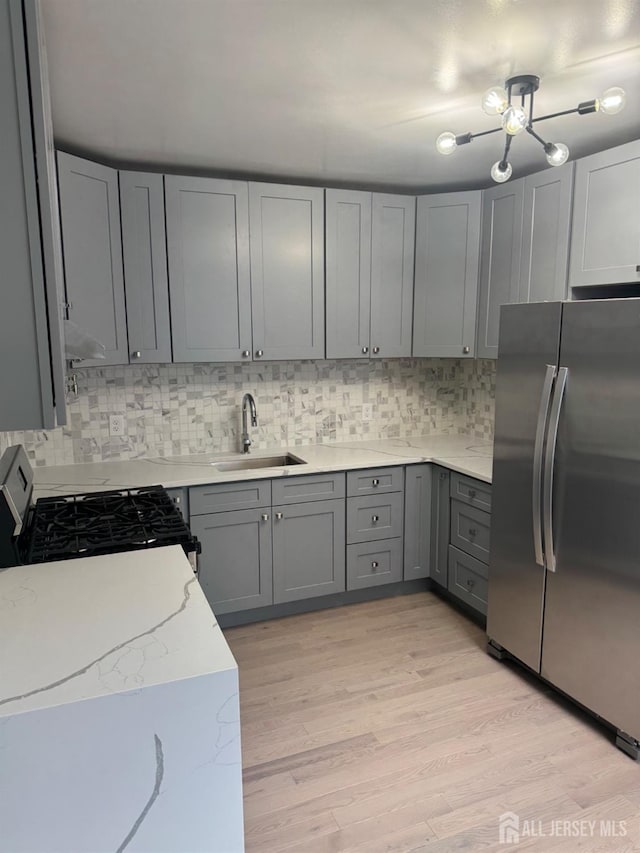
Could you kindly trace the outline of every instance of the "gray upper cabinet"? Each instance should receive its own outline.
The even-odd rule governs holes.
[[[129,351],[129,359],[133,363],[171,362],[171,349],[166,250],[163,178],[160,174],[120,171],[119,176],[123,259]]]
[[[640,284],[640,139],[625,145],[595,154],[578,161],[576,167],[569,283],[570,287],[634,282]]]
[[[476,313],[478,283],[481,210],[481,192],[475,191],[423,196],[417,201],[416,257],[413,332],[413,355],[421,357],[473,357],[475,353]]]
[[[324,273],[324,190],[319,188],[257,183],[250,183],[249,188],[251,283],[254,358],[266,360],[323,358],[325,354]]]
[[[70,319],[105,346],[105,359],[82,360],[83,366],[125,364],[129,361],[128,350],[122,258],[118,179],[117,170],[64,153],[58,152],[58,169],[65,280]]]
[[[326,358],[347,358],[366,357],[370,351],[371,252],[371,219],[372,193],[347,190],[326,189]]]
[[[0,317],[0,353],[3,367],[0,373],[0,397],[2,401],[0,424],[2,430],[50,428],[65,421],[64,392],[64,369],[60,309],[61,270],[57,213],[57,193],[44,51],[42,46],[38,4],[32,0],[0,0],[0,103],[2,115],[2,156],[0,160],[0,179],[3,191],[3,202],[0,208],[0,254],[6,306]]]
[[[238,361],[251,356],[251,289],[249,264],[248,197],[247,184],[243,182],[191,177],[165,176],[167,248],[172,319],[173,359],[177,362],[209,362]]]
[[[481,247],[480,287],[478,306],[477,356],[481,358],[497,358],[500,305],[518,301],[520,273],[524,191],[524,178],[499,185],[483,192],[482,238]]]
[[[548,169],[525,178],[524,193],[522,244],[519,296],[519,302],[531,302],[563,300],[567,297],[567,273],[571,220],[571,210],[574,164],[568,162],[562,166]]]
[[[402,357],[411,355],[415,235],[415,197],[374,193],[372,199],[371,311],[370,351],[373,358]]]

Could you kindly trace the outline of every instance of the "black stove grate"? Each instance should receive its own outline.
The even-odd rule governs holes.
[[[162,486],[152,486],[143,488],[39,499],[31,510],[26,528],[21,537],[22,556],[25,563],[35,563],[135,550],[174,544],[182,545],[186,553],[193,552],[200,553],[200,544],[190,531],[177,507]]]

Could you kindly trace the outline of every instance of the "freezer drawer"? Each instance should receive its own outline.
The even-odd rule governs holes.
[[[488,596],[488,566],[467,554],[450,545],[449,550],[448,585],[449,592],[468,604],[476,610],[486,615]]]
[[[451,500],[451,523],[450,540],[451,544],[464,551],[484,563],[488,563],[490,550],[490,528],[491,518],[490,514],[455,500]]]
[[[347,499],[347,543],[353,543],[370,541],[402,536],[403,530],[403,493],[393,493],[391,494],[359,496]]]

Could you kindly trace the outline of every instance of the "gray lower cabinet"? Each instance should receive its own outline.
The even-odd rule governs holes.
[[[406,466],[405,473],[404,549],[404,580],[409,580],[430,577],[431,550],[431,513],[433,466],[429,463]]]
[[[500,305],[518,301],[520,276],[524,190],[524,179],[518,179],[483,191],[482,232],[478,310],[477,343],[476,351],[479,358],[497,358]]]
[[[409,356],[411,352],[414,253],[415,201],[414,197],[345,190],[326,189],[326,358],[373,358]]]
[[[201,543],[202,552],[198,558],[198,580],[215,614],[234,612],[273,604],[272,538],[269,508],[240,510],[192,516],[190,524],[191,530]]]
[[[177,362],[220,362],[250,359],[252,346],[251,317],[251,292],[249,248],[248,188],[246,182],[166,175],[164,179],[165,189],[167,244],[172,329],[173,359]]]
[[[449,549],[449,573],[448,588],[450,593],[484,615],[486,615],[488,598],[488,565],[451,545]]]
[[[347,546],[347,590],[353,590],[402,581],[403,577],[402,538],[393,538],[380,541],[352,544]]]
[[[277,506],[273,506],[273,581],[274,603],[282,603],[345,591],[345,513],[344,500],[325,500]]]
[[[586,157],[578,161],[576,166],[569,281],[570,287],[623,283],[640,283],[640,139],[627,144]]]
[[[371,357],[377,358],[404,357],[411,356],[413,300],[415,233],[415,197],[374,193],[372,199],[371,309],[370,346]]]
[[[57,190],[46,64],[38,6],[33,0],[0,0],[0,105],[2,117],[2,155],[0,159],[0,180],[4,194],[0,211],[0,253],[5,302],[0,318],[0,352],[2,367],[0,371],[0,430],[43,429],[65,423],[64,366],[60,308],[62,285]]]
[[[163,178],[161,174],[119,171],[120,206],[122,229],[122,243],[129,355],[130,363],[171,363],[171,342],[167,269]]]
[[[249,201],[253,358],[267,360],[325,358],[324,273],[324,190],[320,188],[258,183],[249,183]]]
[[[105,348],[105,359],[82,359],[82,366],[127,364],[129,360],[123,272],[118,177],[117,170],[62,152],[58,152],[58,168],[64,268],[69,317],[81,330],[97,339]]]
[[[477,292],[478,288],[481,211],[481,191],[421,196],[417,202],[415,283],[413,329],[413,355],[420,357],[475,357],[475,349]]]
[[[522,248],[520,269],[519,302],[561,301],[567,298],[567,282],[573,184],[574,163],[570,162],[529,176],[524,181]]]
[[[448,554],[450,531],[450,470],[434,465],[432,469],[431,516],[430,571],[430,578],[446,589],[448,585]]]

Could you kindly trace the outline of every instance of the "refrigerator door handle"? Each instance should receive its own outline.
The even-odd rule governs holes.
[[[534,546],[535,562],[542,567],[545,565],[542,534],[542,487],[543,455],[545,431],[549,414],[553,384],[556,373],[556,365],[547,365],[545,377],[541,394],[535,437],[533,464],[532,511],[532,517]]]
[[[546,444],[546,453],[544,465],[543,504],[544,534],[544,547],[546,562],[546,570],[556,572],[556,564],[553,529],[553,487],[558,427],[568,372],[568,368],[560,367],[558,371],[550,413]]]

